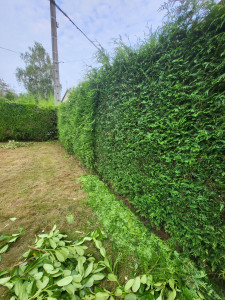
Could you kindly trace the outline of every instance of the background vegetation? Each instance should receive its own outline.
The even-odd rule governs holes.
[[[57,126],[56,108],[49,108],[39,107],[34,104],[23,104],[12,102],[7,101],[0,97],[0,141],[6,141],[10,139],[25,141],[42,141],[51,139],[55,139],[57,136]]]
[[[160,30],[152,35],[136,50],[121,43],[115,48],[115,55],[112,59],[102,52],[98,56],[103,67],[88,74],[88,80],[73,91],[68,102],[62,105],[59,110],[59,136],[66,149],[74,153],[88,166],[96,169],[103,179],[122,195],[127,196],[140,215],[149,219],[154,226],[162,228],[171,235],[170,242],[196,260],[200,266],[206,268],[208,272],[222,276],[225,267],[224,214],[224,202],[223,198],[224,186],[224,111],[225,27],[225,11],[224,0],[215,5],[210,1],[179,1],[180,5],[171,10],[170,4],[177,1],[170,1],[167,8],[168,20]]]
[[[16,72],[16,76],[18,81],[23,84],[28,93],[34,95],[36,104],[37,102],[38,104],[40,99],[48,99],[53,93],[53,66],[50,59],[49,55],[41,44],[37,42],[35,42],[33,47],[29,47],[29,52],[24,52],[26,53],[20,55],[25,64],[25,68],[17,68]]]

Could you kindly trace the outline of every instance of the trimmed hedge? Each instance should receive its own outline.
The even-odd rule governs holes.
[[[13,102],[7,102],[0,98],[0,141],[6,141],[11,139],[25,141],[43,141],[57,138],[57,122],[56,109],[51,108],[41,108],[35,105],[31,104],[20,104]]]
[[[95,92],[92,88],[88,82],[83,82],[75,89],[70,93],[69,100],[66,104],[60,104],[60,111],[58,121],[59,135],[59,139],[63,144],[65,148],[68,152],[73,152],[87,167],[92,168],[94,163],[94,150],[93,127],[93,113],[94,105],[93,100]]]
[[[114,187],[117,192],[126,196],[140,214],[150,220],[155,226],[164,228],[172,237],[170,241],[180,246],[186,254],[196,258],[199,264],[210,272],[218,271],[225,268],[225,245],[224,198],[224,140],[225,126],[224,117],[225,31],[225,8],[222,1],[220,4],[213,6],[209,14],[201,21],[195,20],[190,24],[175,22],[166,24],[158,34],[151,35],[148,41],[136,50],[123,45],[116,49],[116,54],[111,64],[105,57],[102,67],[89,74],[88,84],[82,85],[71,94],[68,103],[63,104],[59,110],[59,133],[60,139],[67,149],[74,152],[86,164],[86,157],[95,157],[91,166],[95,168],[105,181]],[[86,123],[88,115],[88,131],[84,130]],[[83,147],[83,154],[79,154],[79,146]],[[86,149],[82,145],[83,140],[86,144]]]

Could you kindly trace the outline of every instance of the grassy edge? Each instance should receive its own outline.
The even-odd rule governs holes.
[[[95,212],[99,221],[110,236],[110,239],[116,244],[117,248],[125,252],[135,254],[145,272],[153,275],[155,282],[162,280],[168,280],[172,278],[176,280],[181,291],[181,299],[222,299],[212,287],[204,271],[198,270],[190,260],[170,248],[167,244],[154,234],[149,232],[143,224],[133,212],[120,201],[96,175],[84,175],[78,180],[82,182],[82,187],[88,194],[88,202]]]

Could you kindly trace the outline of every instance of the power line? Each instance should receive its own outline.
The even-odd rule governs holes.
[[[19,54],[21,54],[21,53],[10,49],[6,48],[0,46],[1,49],[5,50]]]
[[[17,54],[23,54],[21,52],[15,51],[11,49],[10,49],[0,46],[0,49],[6,50]],[[62,61],[54,62],[58,64],[62,63],[66,63],[77,62],[81,60],[72,60],[68,61]],[[85,58],[88,60],[93,59],[91,58]]]
[[[76,62],[80,62],[80,59],[76,59],[76,60],[65,61],[61,61],[55,62],[59,64],[62,63],[67,63]],[[90,58],[86,58],[82,59],[82,61],[87,60],[92,60],[92,58],[88,57]]]
[[[56,4],[54,0],[52,0],[52,2],[59,11],[67,18],[68,18],[71,23],[75,26],[77,30],[79,30],[85,37],[98,51],[103,51],[99,48],[98,48],[92,40],[77,26],[65,12]]]

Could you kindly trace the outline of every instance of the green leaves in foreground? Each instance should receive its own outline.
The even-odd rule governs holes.
[[[18,231],[20,232],[15,234],[9,235],[11,234],[3,233],[0,237],[0,254],[6,253],[11,244],[15,242],[19,237],[22,234],[23,228],[19,228]],[[0,263],[1,261],[1,254],[0,256]],[[16,218],[12,218],[10,219],[14,219]]]
[[[98,230],[75,242],[64,240],[67,236],[60,233],[55,225],[49,234],[40,234],[36,240],[34,247],[28,247],[30,248],[23,256],[25,259],[10,271],[12,272],[4,271],[0,273],[0,285],[8,288],[12,295],[11,300],[17,300],[46,299],[50,300],[65,299],[95,299],[100,300],[121,298],[129,300],[138,299],[167,299],[171,300],[176,299],[179,292],[176,280],[172,279],[159,282],[154,282],[154,277],[150,274],[145,274],[129,280],[123,286],[118,279],[118,275],[115,273],[117,261],[113,266],[111,259],[107,258],[105,249],[100,240],[104,237],[104,233]],[[101,260],[97,260],[94,256],[84,253],[87,248],[84,242],[92,242],[99,251]],[[101,287],[104,280],[113,282],[113,291]]]

